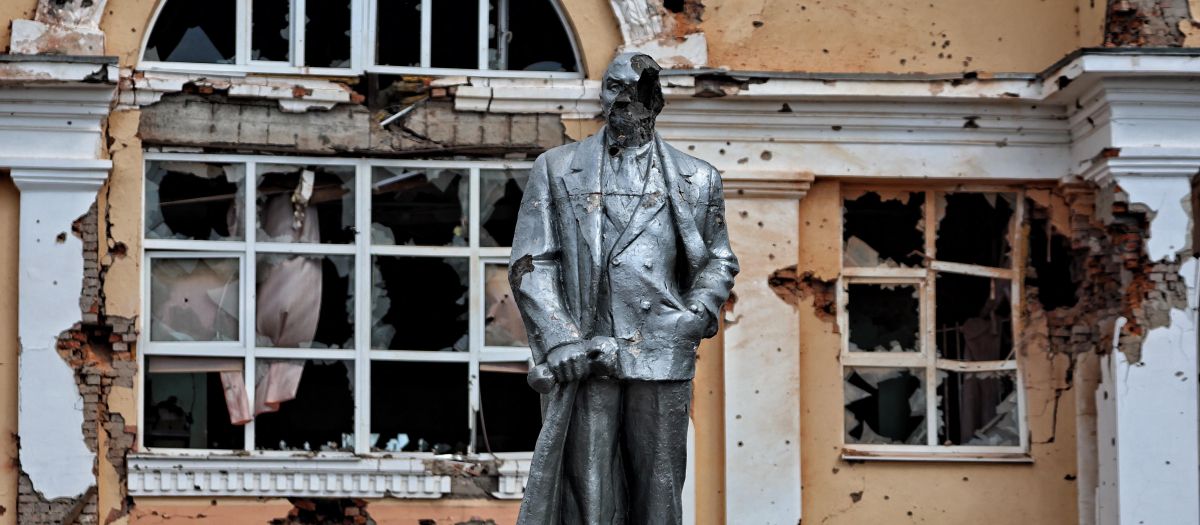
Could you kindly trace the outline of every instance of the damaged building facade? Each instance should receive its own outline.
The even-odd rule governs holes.
[[[541,418],[539,398],[526,384],[528,339],[504,277],[527,172],[539,153],[599,131],[599,77],[615,53],[638,50],[657,58],[667,104],[657,123],[664,139],[723,172],[729,237],[742,266],[718,336],[701,345],[694,388],[685,507],[687,524],[901,523],[1200,524],[1196,251],[1193,184],[1200,172],[1200,2],[1183,0],[886,2],[698,0],[218,0],[11,0],[0,7],[0,237],[9,248],[0,253],[0,456],[0,524],[321,523],[514,524]]]

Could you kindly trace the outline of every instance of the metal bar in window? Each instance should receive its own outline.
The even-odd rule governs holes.
[[[432,351],[410,350],[378,350],[372,349],[369,353],[370,359],[374,361],[398,361],[421,362],[470,362],[471,356],[469,352]]]
[[[432,40],[432,20],[433,0],[421,0],[421,33],[420,56],[421,68],[430,68],[432,61],[431,38]]]
[[[480,355],[480,362],[512,362],[519,361],[523,362],[532,357],[531,350],[527,347],[497,347],[485,346]]]
[[[369,0],[365,1],[357,1],[351,0],[351,17],[350,52],[351,54],[350,67],[357,73],[363,72],[366,61],[365,56],[367,48],[365,39],[367,18],[368,4],[374,3]]]
[[[145,341],[141,353],[148,355],[173,356],[220,357],[242,357],[246,355],[245,345],[240,342],[155,342]]]
[[[143,249],[149,251],[206,251],[243,252],[246,246],[245,242],[237,241],[180,240],[174,239],[143,239]]]
[[[377,33],[378,21],[378,0],[366,0],[365,5],[363,38],[361,42],[363,49],[360,54],[361,60],[361,69],[366,70],[372,68],[377,64],[378,58]]]
[[[399,256],[430,257],[468,257],[472,255],[472,250],[468,247],[421,246],[401,245],[372,245],[371,252],[376,255]]]
[[[935,367],[937,356],[937,349],[935,336],[936,326],[936,272],[926,271],[927,280],[922,298],[922,318],[925,322],[922,337],[923,345],[922,352],[925,359],[926,414],[927,444],[933,446],[938,444],[938,435],[939,413],[937,403],[937,371]],[[926,261],[936,258],[936,235],[937,229],[936,212],[938,208],[933,191],[925,191],[924,233]]]
[[[919,353],[915,352],[850,352],[846,351],[842,357],[841,362],[843,366],[858,367],[892,367],[915,368],[925,368],[927,364],[927,358]]]
[[[357,251],[357,246],[349,244],[326,244],[304,243],[292,243],[260,242],[255,244],[255,250],[260,253],[305,254],[319,254],[323,255],[334,254],[355,254]]]
[[[478,250],[480,258],[503,258],[505,264],[510,257],[511,253],[511,247],[483,247]]]
[[[350,360],[355,358],[357,352],[353,349],[299,348],[256,347],[253,354],[259,359],[279,359]]]
[[[472,167],[469,172],[469,204],[468,229],[470,249],[468,310],[469,322],[469,351],[471,358],[468,368],[469,378],[469,407],[468,414],[470,434],[469,453],[475,453],[477,445],[476,416],[480,409],[480,385],[479,356],[483,343],[484,306],[480,298],[483,294],[482,267],[478,251],[480,226],[480,168]],[[486,11],[482,16],[486,21]]]
[[[305,37],[307,15],[306,4],[306,0],[291,0],[292,10],[291,26],[292,34],[292,64],[298,67],[302,67],[306,65],[305,48]]]
[[[250,411],[254,411],[256,380],[256,368],[255,345],[257,330],[256,314],[257,286],[256,232],[258,223],[257,216],[257,163],[251,159],[245,166],[245,200],[243,221],[245,229],[246,248],[242,282],[244,287],[242,298],[246,305],[242,311],[246,314],[241,321],[244,335],[242,340],[246,346],[243,374],[246,394],[250,403]],[[244,449],[250,451],[255,449],[255,421],[253,417],[244,427]],[[298,1],[302,3],[304,0],[293,0],[293,5]],[[293,28],[298,24],[292,23]]]
[[[880,267],[844,267],[841,274],[848,277],[879,277],[902,278],[922,280],[926,278],[927,270],[924,268],[902,268]]]
[[[1017,191],[1017,203],[1013,219],[1012,234],[1012,258],[1015,276],[1011,281],[1011,313],[1013,336],[1013,347],[1017,366],[1015,386],[1018,394],[1019,426],[1020,432],[1019,436],[1021,449],[1029,451],[1029,433],[1027,401],[1022,354],[1020,348],[1023,330],[1023,320],[1021,284],[1024,280],[1025,244],[1023,229],[1025,209],[1025,191],[1022,189]]]
[[[936,359],[936,366],[938,369],[959,372],[980,372],[1006,370],[1017,370],[1018,366],[1016,360],[995,361],[977,361],[973,362],[943,359]]]
[[[941,272],[946,272],[998,279],[1016,280],[1017,275],[1015,270],[974,265],[933,260],[930,263],[930,269]]]
[[[400,75],[434,75],[443,76],[464,75],[485,78],[525,78],[548,79],[585,79],[583,73],[573,72],[516,71],[512,70],[479,70],[448,68],[414,67],[398,66],[386,66],[376,65],[369,67],[369,72],[374,73]]]
[[[847,288],[849,283],[845,277],[839,277],[835,291],[835,300],[837,315],[837,322],[839,329],[841,341],[841,354],[844,358],[850,354],[849,349],[849,345],[848,302]]]
[[[145,353],[146,343],[149,339],[150,329],[150,317],[149,313],[150,297],[150,259],[149,252],[143,250],[143,256],[141,278],[142,282],[141,295],[142,313],[139,317],[138,345],[135,354],[138,372],[135,377],[137,400],[143,400],[138,407],[136,419],[136,436],[137,450],[142,451],[146,450],[144,433],[146,428],[144,402],[146,398],[145,385],[146,376],[144,372],[146,364]],[[143,174],[141,183],[143,187],[140,194],[144,195],[145,174]],[[142,206],[142,225],[145,220],[145,206]]]
[[[355,450],[358,455],[370,453],[370,423],[372,383],[370,353],[373,271],[369,233],[371,225],[371,193],[370,189],[371,171],[367,161],[362,160],[357,163],[355,185],[356,190],[355,215],[357,257],[355,261],[354,300],[354,315],[355,323],[354,348],[357,356],[355,369],[356,401],[355,425],[356,429]]]
[[[237,29],[235,37],[235,54],[234,61],[236,65],[243,66],[249,63],[251,54],[250,55],[251,40],[250,36],[251,28],[251,1],[237,1],[235,9],[235,26]]]
[[[489,43],[488,33],[490,4],[490,0],[478,0],[478,10],[477,27],[478,31],[477,44],[477,68],[481,70],[487,70],[489,67],[488,59]]]

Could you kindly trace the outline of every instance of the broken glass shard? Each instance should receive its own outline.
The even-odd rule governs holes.
[[[936,249],[936,259],[942,261],[1005,268],[1012,267],[1010,239],[1015,206],[1015,193],[937,193],[938,219]]]
[[[919,369],[860,367],[847,367],[844,372],[845,437],[847,444],[925,444],[926,437],[924,372]]]
[[[271,164],[259,164],[257,180],[257,242],[354,244],[355,230],[354,166],[302,166]]]
[[[354,434],[354,400],[353,361],[330,360],[326,361],[307,360],[297,367],[273,367],[278,360],[259,360],[261,372],[255,374],[263,380],[257,382],[256,390],[271,391],[278,393],[277,411],[261,413],[256,417],[255,426],[256,449],[267,450],[341,451],[351,447],[343,447],[343,434]],[[294,371],[301,367],[298,382],[287,374]],[[272,380],[279,380],[279,385],[273,389]],[[283,369],[272,377],[272,369]],[[280,402],[289,395],[293,397]]]
[[[162,161],[149,161],[146,165],[145,194],[145,237],[151,239],[224,240],[244,240],[244,164]]]
[[[468,326],[469,310],[469,258],[403,257],[375,256],[372,261],[376,271],[373,276],[372,333],[372,348],[400,350],[434,350],[464,352],[469,350]]]
[[[244,430],[233,423],[228,407],[227,386],[222,376],[231,375],[241,378],[242,371],[241,358],[185,358],[154,356],[147,358],[143,403],[145,426],[143,438],[147,447],[234,450],[244,448]]]
[[[849,350],[872,352],[917,352],[920,348],[920,288],[914,284],[849,284],[847,293],[848,301],[847,307],[849,330]]]
[[[235,341],[239,339],[239,323],[240,315],[239,260],[235,258],[155,258],[150,261],[151,341]]]
[[[470,440],[469,420],[469,368],[467,363],[445,363],[382,361],[371,361],[372,380],[370,432],[379,436],[372,446],[373,452],[398,448],[404,451],[432,451],[439,445],[442,450],[466,453]]]
[[[844,265],[856,267],[919,267],[924,265],[924,192],[847,190],[843,205]]]
[[[508,280],[508,264],[487,264],[484,271],[485,285],[485,346],[510,346],[525,347],[529,346],[528,338],[523,320],[512,295],[511,285]]]
[[[236,0],[216,0],[204,3],[181,0],[170,0],[162,7],[146,45],[145,60],[152,60],[166,56],[165,61],[172,62],[230,64],[234,62],[236,46]]]
[[[1011,284],[1009,280],[940,272],[937,276],[936,288],[935,339],[939,358],[970,361],[991,361],[1012,359],[1013,335],[1011,297]]]
[[[939,441],[946,445],[1014,446],[1020,445],[1019,414],[1014,370],[971,373],[946,371],[947,377],[939,387],[940,410],[946,420],[939,430]]]
[[[353,348],[353,288],[353,256],[273,254],[258,253],[257,260],[256,346],[263,347],[304,348]]]
[[[497,246],[511,246],[515,231],[518,212],[529,174],[529,170],[480,170],[480,246],[488,247]]]
[[[467,170],[410,168],[376,167],[372,170],[372,240],[377,243],[432,246],[468,246],[468,233],[469,179]]]

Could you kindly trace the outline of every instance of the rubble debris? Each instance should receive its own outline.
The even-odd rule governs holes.
[[[6,53],[17,55],[88,55],[99,56],[105,53],[105,33],[98,28],[104,14],[106,2],[102,1],[84,0],[79,2],[59,0],[38,0],[33,20],[18,18],[11,20],[11,41]]]
[[[508,346],[529,347],[529,342],[525,326],[512,294],[511,286],[508,280],[508,264],[486,264],[484,268],[484,279],[485,295],[484,346]]]
[[[1016,198],[1013,193],[937,192],[936,197],[937,201],[936,258],[940,261],[969,264],[1000,268],[1011,268],[1011,239]]]
[[[811,295],[814,301],[814,308],[817,316],[824,321],[835,322],[836,307],[835,300],[835,281],[825,281],[815,278],[811,271],[797,276],[797,266],[793,265],[775,271],[768,279],[768,285],[780,299],[798,309],[801,300],[805,300]]]
[[[847,308],[850,351],[881,352],[920,352],[920,288],[914,284],[883,285],[879,284],[850,284],[847,288]]]
[[[480,408],[477,419],[475,444],[478,452],[527,452],[533,450],[540,432],[542,420],[540,394],[528,387],[525,374],[508,372],[484,371],[481,363],[480,382]]]
[[[176,358],[153,356],[147,359],[143,405],[145,425],[143,434],[146,447],[233,450],[244,448],[244,432],[242,427],[233,425],[221,375],[227,371],[242,375],[241,359],[203,358]]]
[[[145,191],[145,237],[152,239],[230,240],[244,240],[243,222],[245,214],[244,165],[234,164],[194,162],[149,161],[146,168]]]
[[[255,449],[261,450],[326,451],[354,450],[354,380],[353,363],[339,360],[323,361],[309,360],[304,363],[295,398],[279,405],[278,411],[260,414],[256,417],[255,432]],[[274,360],[259,360],[257,369],[269,369]]]
[[[926,409],[926,390],[924,386],[924,371],[920,369],[857,367],[845,367],[844,372],[845,440],[847,444],[925,444],[927,433],[925,421]]]
[[[234,62],[236,53],[235,22],[236,0],[220,0],[201,4],[180,0],[167,1],[161,9],[151,32],[142,59],[149,61],[230,64]]]
[[[306,3],[305,42],[305,65],[311,67],[350,68],[351,52],[351,2],[347,0],[336,0]]]
[[[377,272],[373,279],[372,332],[372,349],[449,351],[464,352],[469,350],[468,328],[469,306],[469,258],[448,258],[373,256],[373,267]]]
[[[371,362],[372,383],[371,402],[371,436],[378,436],[371,445],[373,451],[382,452],[390,441],[403,436],[407,443],[401,447],[403,451],[412,451],[466,454],[470,441],[468,396],[470,391],[467,363],[377,361]]]
[[[155,341],[239,341],[240,312],[239,307],[239,263],[237,258],[199,257],[195,258],[153,258],[150,262],[150,299],[151,327],[150,340]]]
[[[847,190],[844,196],[843,215],[844,265],[858,267],[886,266],[891,267],[918,267],[924,265],[924,216],[925,192]]]
[[[946,372],[938,371],[947,375],[946,379],[941,381],[938,389],[939,411],[946,419],[943,425],[939,425],[938,443],[951,445],[1018,446],[1020,442],[1019,431],[1019,412],[1014,371],[1001,371],[974,373]]]
[[[434,169],[377,167],[372,171],[372,243],[433,246],[468,246],[469,202],[469,175],[465,169]]]
[[[1014,355],[1011,297],[1011,281],[1006,280],[951,273],[938,273],[935,293],[935,344],[939,358],[970,361],[992,361],[1012,359]]]

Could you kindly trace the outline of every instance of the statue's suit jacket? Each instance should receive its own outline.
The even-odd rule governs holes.
[[[660,168],[650,174],[637,207],[609,253],[603,253],[604,210],[600,179],[606,154],[604,128],[590,138],[547,151],[536,160],[524,193],[510,260],[510,283],[526,325],[535,363],[542,364],[553,349],[600,335],[612,335],[617,339],[619,363],[615,378],[654,381],[693,379],[696,348],[701,338],[715,335],[721,307],[728,298],[739,265],[728,243],[721,177],[715,168],[668,145],[655,133],[655,153],[650,159]],[[562,450],[577,384],[560,384],[544,398],[544,426],[537,442],[519,525],[559,525]],[[688,334],[689,304],[698,303],[708,311],[708,326]],[[611,308],[613,334],[594,334],[597,308]],[[611,289],[608,304],[599,305],[597,290],[603,272],[607,270]]]

